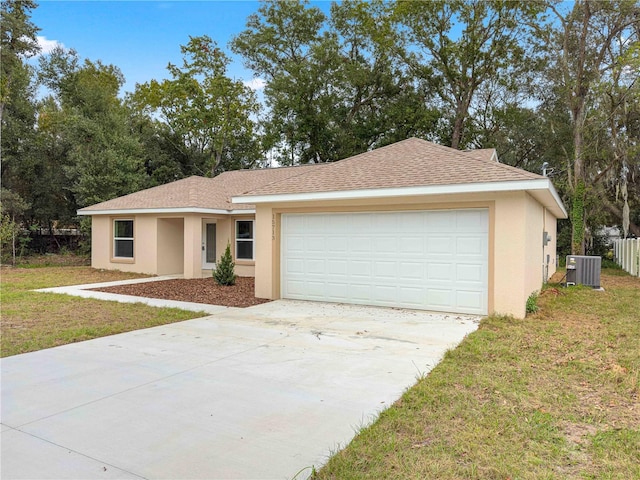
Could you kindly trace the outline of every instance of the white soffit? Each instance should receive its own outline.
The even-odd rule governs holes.
[[[446,185],[418,186],[409,187],[349,190],[322,192],[314,192],[262,195],[245,195],[232,197],[231,202],[236,203],[252,204],[303,201],[342,200],[373,198],[384,198],[408,196],[433,195],[519,191],[528,191],[539,201],[559,218],[567,218],[567,213],[554,187],[548,178],[527,180]]]
[[[231,210],[217,209],[195,208],[183,207],[181,208],[152,208],[146,209],[142,208],[134,209],[120,209],[98,210],[78,210],[77,214],[82,216],[103,215],[123,215],[146,214],[186,214],[190,213],[224,215],[255,215],[255,209],[245,209]]]

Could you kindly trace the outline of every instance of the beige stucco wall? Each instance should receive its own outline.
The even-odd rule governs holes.
[[[556,272],[557,268],[557,218],[545,208],[545,216],[544,229],[550,236],[550,240],[544,248],[544,262],[548,265],[547,278],[545,278],[545,283]],[[549,260],[547,264],[546,260],[548,255]]]
[[[545,221],[549,230],[553,223],[555,236],[555,217],[548,215],[545,219],[543,207],[525,192],[505,192],[501,193],[482,193],[450,196],[444,195],[424,197],[385,199],[382,205],[379,200],[358,200],[347,202],[326,201],[309,203],[267,204],[259,205],[256,214],[256,297],[276,299],[280,297],[280,223],[282,213],[310,213],[338,211],[383,211],[482,208],[489,209],[489,249],[488,308],[490,313],[509,314],[519,318],[524,317],[526,300],[531,292],[540,288],[542,284],[542,228]],[[550,244],[548,250],[555,247]]]
[[[235,219],[254,219],[254,215],[230,216],[204,216],[200,214],[184,214],[179,217],[167,215],[139,214],[126,216],[97,215],[92,217],[92,266],[96,268],[117,270],[155,275],[174,274],[183,274],[185,278],[198,278],[211,275],[211,270],[202,270],[202,244],[203,220],[216,222],[216,257],[220,259],[229,241],[235,260]],[[113,258],[113,223],[114,219],[134,219],[134,259]],[[253,277],[255,270],[254,261],[236,260],[236,275]]]
[[[157,275],[182,274],[184,269],[184,222],[183,218],[158,218],[157,223]]]
[[[108,269],[148,274],[157,274],[157,258],[156,217],[140,215],[128,216],[118,215],[120,216],[92,216],[92,267],[97,268]],[[117,219],[134,219],[134,259],[113,258],[113,222]]]
[[[217,220],[216,233],[217,231],[216,251],[218,260],[225,251],[228,241],[231,248],[231,253],[235,263],[235,271],[238,276],[245,277],[253,277],[255,274],[255,261],[241,260],[236,259],[235,248],[235,224],[236,220],[255,220],[254,215],[244,215],[240,216],[228,216]],[[212,274],[209,270],[208,274]]]
[[[534,199],[530,196],[526,194],[525,199],[527,227],[525,239],[526,240],[525,259],[525,289],[524,294],[528,297],[532,292],[539,291],[544,281],[544,252],[543,237],[545,218],[544,208]]]

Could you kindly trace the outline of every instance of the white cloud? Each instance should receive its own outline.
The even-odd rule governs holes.
[[[252,79],[243,81],[243,84],[253,90],[263,90],[266,84],[266,81],[260,78],[254,78]]]
[[[56,47],[60,47],[64,48],[64,45],[56,40],[50,40],[43,36],[37,36],[37,42],[41,50],[39,54],[44,55],[51,53]]]

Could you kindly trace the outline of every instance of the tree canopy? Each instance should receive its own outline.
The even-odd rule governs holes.
[[[214,175],[233,169],[334,161],[413,136],[458,148],[496,148],[502,162],[539,173],[544,165],[570,211],[570,220],[561,226],[560,252],[596,252],[601,225],[618,225],[625,235],[640,235],[640,6],[637,0],[544,0],[528,2],[493,0],[372,1],[350,0],[332,3],[328,11],[306,1],[265,0],[247,19],[245,28],[229,39],[229,46],[218,45],[207,35],[189,37],[181,48],[183,63],[167,65],[167,79],[151,79],[131,92],[122,92],[124,77],[118,67],[60,48],[29,62],[39,51],[31,12],[38,6],[33,1],[2,0],[0,101],[3,203],[22,206],[7,217],[13,225],[51,227],[55,224],[78,225],[77,208],[190,175]],[[229,73],[231,51],[265,84],[260,95]]]

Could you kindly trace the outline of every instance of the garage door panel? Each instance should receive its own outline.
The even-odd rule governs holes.
[[[306,273],[311,275],[314,274],[319,274],[324,276],[325,272],[325,260],[319,260],[311,259],[306,262]]]
[[[350,294],[350,298],[351,298],[362,303],[372,302],[372,297],[371,292],[372,288],[371,285],[364,284],[358,283],[349,283]]]
[[[411,281],[421,281],[425,279],[426,275],[426,266],[424,262],[419,262],[417,261],[413,262],[401,261],[399,264],[399,275],[401,279]]]
[[[353,260],[349,262],[350,270],[350,275],[354,277],[363,277],[370,280],[371,276],[372,270],[370,261],[365,261]]]
[[[398,219],[399,220],[398,216],[388,215],[384,216],[376,216],[373,222],[373,227],[372,232],[376,234],[380,234],[384,235],[390,232],[398,232],[400,227]]]
[[[382,281],[387,280],[393,281],[398,277],[397,268],[397,263],[394,261],[375,261],[374,264],[374,276]]]
[[[426,228],[428,232],[434,232],[451,231],[455,230],[456,218],[450,214],[450,211],[431,211],[426,213]]]
[[[325,225],[325,216],[303,216],[304,220],[303,225],[304,230],[303,231],[307,234],[318,234],[322,235],[326,232]]]
[[[483,266],[478,264],[466,264],[460,263],[456,265],[456,281],[461,282],[470,282],[477,283],[481,284],[484,277],[485,272]]]
[[[305,216],[290,216],[287,220],[287,229],[290,235],[295,235],[296,233],[301,234],[305,232]]]
[[[344,276],[346,277],[348,273],[348,263],[346,259],[328,259],[327,262],[327,273],[334,277],[337,275]]]
[[[349,226],[349,218],[343,215],[333,215],[329,216],[324,216],[324,225],[327,231],[336,231],[343,232],[347,231],[347,227]]]
[[[315,281],[312,279],[308,279],[306,282],[308,295],[312,298],[321,300],[325,295],[325,282],[321,281]]]
[[[348,240],[350,252],[357,254],[369,254],[373,253],[373,243],[370,236],[356,235]]]
[[[347,300],[348,298],[347,294],[348,290],[348,284],[345,282],[327,282],[327,293],[330,298],[334,300],[338,299],[343,300]]]
[[[303,259],[287,259],[285,263],[285,267],[284,269],[287,274],[304,274],[305,263]]]
[[[462,255],[483,256],[485,249],[485,242],[483,238],[479,237],[458,237],[456,243],[456,255]]]
[[[431,281],[451,281],[453,278],[453,264],[449,263],[438,263],[432,262],[428,264],[427,275],[427,279]]]
[[[460,290],[456,292],[456,304],[459,308],[471,310],[472,309],[480,309],[482,306],[482,297],[480,293],[476,291],[468,291]]]
[[[452,290],[446,289],[430,288],[426,288],[426,299],[427,303],[436,307],[449,307],[453,305],[453,294]]]
[[[427,245],[427,253],[430,255],[450,255],[454,253],[455,243],[453,237],[433,236],[429,236],[426,241]]]
[[[326,251],[331,254],[342,255],[346,254],[348,251],[349,238],[345,236],[328,236],[326,239]]]
[[[415,236],[411,237],[407,236],[404,236],[398,240],[399,246],[397,253],[404,255],[415,256],[420,256],[424,255],[425,251],[425,241],[423,237],[419,236]]]
[[[287,242],[287,248],[290,253],[295,252],[300,252],[300,253],[304,252],[304,237],[300,235],[295,235],[293,234],[288,237]]]
[[[466,313],[487,313],[488,255],[488,211],[484,209],[471,210],[427,211],[332,214],[282,214],[282,294],[284,298],[305,299],[388,306],[394,306]]]
[[[371,232],[374,225],[372,214],[358,214],[360,215],[350,216],[351,223],[346,227],[352,232],[356,233],[364,231]]]
[[[284,286],[290,296],[292,295],[299,296],[305,294],[305,282],[301,281],[288,280]]]
[[[413,287],[408,287],[402,286],[398,288],[398,297],[399,303],[406,305],[410,305],[419,308],[424,304],[425,298],[425,291],[423,288]]]
[[[397,232],[400,234],[411,234],[415,233],[417,226],[423,231],[426,223],[424,212],[404,212],[394,216],[389,216],[392,217],[398,218],[398,225]]]
[[[389,303],[394,305],[397,304],[397,286],[391,285],[383,285],[377,284],[373,286],[372,292],[377,302],[390,304]]]
[[[385,236],[387,235],[373,238],[375,254],[378,255],[388,255],[397,250],[398,248],[397,237],[393,236]]]
[[[458,233],[471,232],[478,233],[476,232],[488,233],[488,216],[481,211],[465,210],[467,211],[458,211],[456,218],[456,229]]]
[[[324,253],[326,241],[324,237],[319,235],[317,236],[306,236],[304,244],[305,252],[310,253]]]

